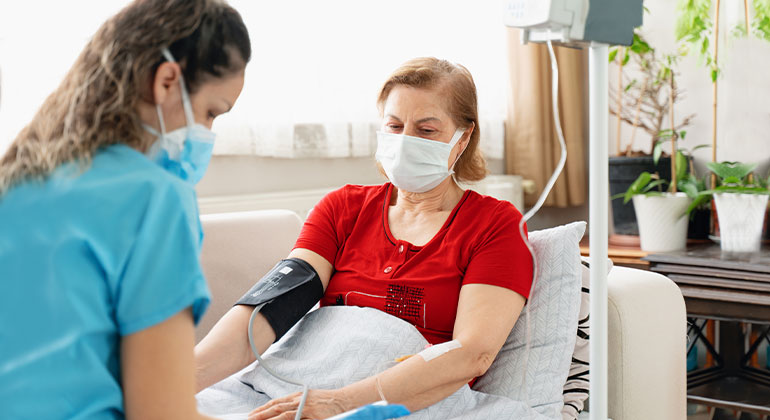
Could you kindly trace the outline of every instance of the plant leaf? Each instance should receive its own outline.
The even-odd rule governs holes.
[[[678,188],[687,194],[687,196],[695,200],[698,195],[698,189],[696,185],[690,181],[686,180],[686,181],[678,183]]]
[[[712,197],[711,194],[698,194],[691,203],[686,211],[687,214],[689,214],[695,209],[699,207],[707,202],[711,200]]]
[[[646,193],[651,192],[654,188],[667,184],[667,181],[660,179],[658,179],[648,184],[643,188],[642,193]]]
[[[665,143],[664,141],[658,141],[655,145],[653,151],[653,156],[654,164],[657,165],[662,154],[663,148],[663,147]]]
[[[677,150],[676,155],[676,171],[677,179],[684,179],[689,171],[689,163],[687,158],[681,151]]]
[[[743,179],[757,167],[757,163],[751,164],[747,164],[739,162],[728,162],[727,161],[718,163],[712,162],[708,162],[707,167],[721,179],[727,182],[728,177],[732,183],[736,183],[732,178],[736,178],[738,179],[737,183],[741,183]]]
[[[625,194],[624,199],[624,204],[631,200],[634,195],[641,194],[644,187],[650,183],[652,176],[650,173],[645,171],[640,174],[634,182],[630,185]]]

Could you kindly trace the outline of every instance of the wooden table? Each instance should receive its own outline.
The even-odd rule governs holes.
[[[688,316],[691,322],[689,333],[695,332],[697,338],[705,344],[708,352],[713,356],[716,365],[697,370],[688,374],[688,402],[770,416],[770,372],[751,366],[751,358],[762,340],[766,339],[767,331],[745,344],[744,323],[759,324],[770,324],[770,250],[763,248],[761,252],[753,255],[735,255],[723,254],[717,244],[689,247],[686,251],[646,255],[642,260],[649,261],[650,270],[664,274],[679,286],[685,299]],[[719,320],[718,342],[709,341],[703,332],[706,320]],[[695,340],[688,346],[688,351],[695,345]]]
[[[610,245],[608,248],[608,256],[612,261],[614,265],[622,266],[647,270],[649,266],[649,262],[642,259],[648,254],[648,253],[638,248],[628,247],[618,247]],[[580,244],[580,251],[582,256],[589,256],[589,242],[587,236]]]

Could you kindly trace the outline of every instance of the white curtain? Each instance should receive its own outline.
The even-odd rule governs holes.
[[[437,56],[465,65],[473,74],[479,93],[483,152],[490,158],[503,158],[503,120],[505,116],[508,82],[505,36],[500,1],[470,2],[466,0],[391,0],[385,3],[354,0],[302,0],[272,1],[230,0],[230,4],[240,11],[249,29],[253,50],[252,62],[248,65],[245,87],[233,111],[217,119],[213,129],[218,133],[215,154],[247,154],[276,157],[343,157],[372,156],[376,147],[375,132],[379,125],[375,101],[381,82],[401,63],[416,56]],[[125,0],[106,0],[98,2],[83,0],[64,2],[49,0],[0,4],[0,67],[3,73],[0,112],[0,152],[4,149],[45,98],[57,85],[86,41],[102,21],[126,4]]]

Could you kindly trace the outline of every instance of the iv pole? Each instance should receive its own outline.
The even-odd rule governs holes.
[[[589,235],[590,241],[589,254],[591,258],[590,273],[591,290],[590,294],[591,338],[589,342],[591,380],[589,384],[589,420],[608,420],[608,371],[607,270],[608,248],[608,161],[609,157],[608,150],[608,44],[591,42],[589,49]]]

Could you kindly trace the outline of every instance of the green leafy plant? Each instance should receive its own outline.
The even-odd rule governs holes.
[[[646,40],[644,40],[637,30],[636,32],[635,30],[633,38],[632,45],[628,47],[622,47],[616,46],[610,49],[608,58],[610,63],[615,61],[622,48],[623,55],[620,63],[621,67],[627,65],[630,60],[632,53],[643,57],[647,54],[653,51],[653,49]]]
[[[690,149],[678,148],[676,152],[676,182],[677,190],[686,194],[694,200],[687,209],[686,213],[692,216],[694,209],[705,206],[711,196],[704,196],[703,192],[706,188],[707,177],[698,178],[693,162],[692,154],[695,150],[710,146],[706,144],[701,144]],[[668,192],[673,192],[671,181],[664,179],[657,173],[642,172],[624,193],[616,194],[612,199],[623,198],[623,203],[627,204],[635,195],[660,196]],[[662,130],[661,139],[655,145],[656,153],[652,154],[656,165],[662,154],[663,146],[670,144],[671,130]],[[684,139],[686,132],[679,132],[677,139]]]
[[[757,164],[747,164],[739,162],[708,162],[707,167],[718,177],[718,183],[715,188],[706,190],[699,191],[695,199],[688,210],[688,212],[698,206],[710,201],[715,193],[732,193],[755,194],[763,194],[770,195],[770,174],[765,178],[758,177],[754,173]]]
[[[677,190],[683,192],[695,201],[700,197],[701,192],[706,189],[706,178],[698,178],[692,162],[692,152],[697,149],[710,146],[706,145],[700,145],[690,149],[678,148],[676,152]],[[642,172],[625,192],[611,197],[615,199],[623,197],[625,205],[636,195],[660,196],[667,192],[673,191],[672,185],[669,180],[661,179],[658,173],[652,174],[648,172]],[[707,198],[696,205],[691,205],[686,212],[691,215],[692,210],[705,203],[709,199]],[[664,144],[669,144],[670,140],[662,139],[656,145],[656,150],[660,150]],[[656,164],[662,153],[659,152],[654,158]],[[680,132],[680,138],[685,138]]]
[[[669,182],[660,178],[658,174],[652,174],[646,171],[641,173],[633,183],[629,187],[625,193],[618,194],[612,197],[613,199],[622,198],[625,205],[636,195],[657,196],[663,195],[664,192],[662,187]]]
[[[752,31],[754,36],[765,41],[770,41],[770,0],[753,0],[752,5],[754,13],[753,18],[749,20],[747,12],[747,21],[739,23],[734,26],[731,31],[732,38],[747,38]]]
[[[755,14],[751,25],[754,32],[755,36],[766,41],[770,41],[770,0],[754,0],[753,5]]]
[[[714,33],[714,27],[711,16],[712,0],[680,0],[677,8],[679,12],[679,16],[676,25],[675,33],[677,41],[684,41],[687,48],[683,51],[686,55],[691,49],[695,50],[704,62],[705,67],[710,68],[711,81],[716,81],[719,75],[720,70],[713,51],[710,47],[713,41]]]
[[[707,163],[708,168],[718,177],[718,184],[714,189],[702,191],[700,195],[710,195],[716,193],[730,193],[761,194],[770,195],[770,190],[767,185],[770,184],[770,178],[764,178],[757,176],[754,172],[758,164],[749,164],[738,162],[726,162],[711,162]]]
[[[693,156],[694,151],[704,148],[712,147],[706,144],[700,144],[702,145],[697,145],[690,149],[679,148],[677,155],[677,160],[676,165],[679,171],[676,175],[686,176],[685,170],[689,170],[689,174],[695,174],[696,172],[694,168],[692,156]],[[675,136],[675,140],[684,140],[688,131],[682,130],[676,132],[670,129],[665,129],[660,132],[659,139],[655,144],[653,150],[653,158],[655,165],[657,165],[661,156],[663,155],[665,147],[670,144],[670,140],[672,136]]]
[[[619,117],[621,121],[633,127],[631,138],[624,151],[618,144],[618,154],[627,156],[631,155],[637,126],[649,134],[651,138],[651,145],[646,153],[650,153],[662,134],[666,132],[663,128],[670,113],[670,107],[684,99],[684,91],[677,86],[675,69],[683,53],[661,55],[647,42],[639,30],[634,33],[633,44],[629,47],[616,47],[610,50],[609,58],[610,62],[618,61],[621,70],[630,63],[635,67],[638,78],[632,77],[625,73],[622,74],[622,81],[617,87],[611,86],[611,96],[619,100],[610,102],[610,113]],[[691,124],[695,114],[683,118],[675,128],[678,133]]]

